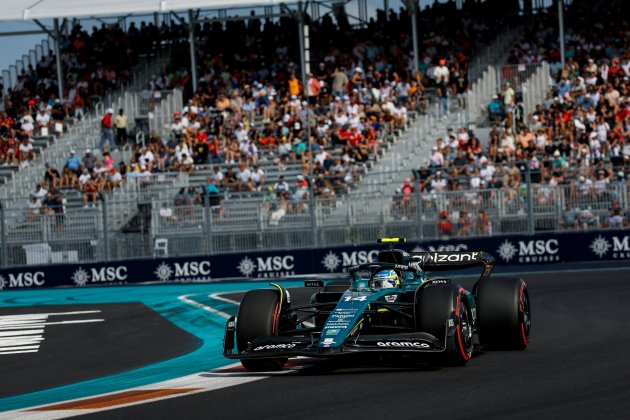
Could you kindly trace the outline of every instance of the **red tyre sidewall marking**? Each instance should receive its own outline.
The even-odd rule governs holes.
[[[459,320],[458,318],[458,323],[456,329],[458,344],[459,349],[462,356],[465,361],[469,361],[469,357],[466,353],[463,347],[463,343],[462,342]],[[459,318],[459,313],[460,303],[461,293],[463,289],[459,289],[460,294],[458,296],[456,300],[456,310],[455,312],[457,317]]]
[[[525,286],[525,282],[522,282],[521,287],[519,293],[519,304],[520,318],[523,318],[523,320],[521,323],[521,330],[523,342],[525,346],[528,346],[528,340],[526,335],[525,332],[524,317],[523,317],[524,313],[523,302],[523,294]]]
[[[272,328],[272,334],[276,334],[277,326],[277,319],[278,315],[279,303],[276,303],[276,305],[274,311],[273,321]]]

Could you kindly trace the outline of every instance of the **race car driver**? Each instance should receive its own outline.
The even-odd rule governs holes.
[[[398,274],[394,270],[388,269],[386,270],[382,270],[374,275],[373,284],[374,288],[392,288],[400,286],[400,280]]]

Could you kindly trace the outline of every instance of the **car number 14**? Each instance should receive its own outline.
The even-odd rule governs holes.
[[[367,300],[367,296],[365,295],[356,297],[348,296],[347,296],[343,299],[345,299],[345,302],[356,301],[365,301]]]

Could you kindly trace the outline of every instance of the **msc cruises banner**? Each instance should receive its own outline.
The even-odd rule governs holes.
[[[120,285],[150,282],[173,283],[203,283],[228,279],[243,278],[250,279],[281,278],[286,276],[342,272],[345,267],[373,261],[384,246],[375,244],[364,246],[229,254],[195,257],[113,261],[108,263],[29,266],[10,269],[0,270],[0,291],[64,286],[82,287],[96,285]],[[400,248],[410,251],[444,251],[462,250],[485,251],[495,256],[498,265],[508,265],[549,264],[566,262],[611,261],[630,259],[630,231],[598,231],[594,232],[554,233],[531,236],[521,235],[447,240],[400,244]]]

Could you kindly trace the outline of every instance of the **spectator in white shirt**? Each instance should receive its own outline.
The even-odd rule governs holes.
[[[174,112],[174,120],[172,124],[171,125],[171,131],[172,131],[178,134],[181,134],[184,129],[184,126],[182,122],[181,117],[178,112]]]
[[[444,165],[444,158],[443,154],[439,151],[437,146],[432,147],[432,154],[430,158],[430,166],[433,167],[443,167]]]
[[[288,183],[284,180],[284,176],[282,175],[281,174],[278,180],[274,185],[273,189],[275,193],[279,196],[285,194],[283,193],[288,193],[289,189],[289,187]]]
[[[224,179],[224,175],[223,173],[218,166],[214,166],[216,167],[213,167],[213,172],[210,176],[211,179],[219,189],[221,187]]]
[[[49,129],[50,120],[50,116],[46,111],[45,109],[40,109],[39,113],[37,114],[36,119],[37,125],[40,130],[43,128]]]
[[[257,191],[260,191],[265,179],[265,172],[260,168],[256,165],[254,165],[252,170],[250,174],[250,178],[255,187]]]
[[[184,155],[189,156],[191,155],[187,143],[180,139],[179,143],[178,144],[175,149],[176,160],[177,159],[179,163],[183,163],[183,157]]]
[[[25,162],[23,161],[28,161],[33,160],[34,156],[33,151],[33,146],[30,142],[28,137],[24,136],[19,146],[19,151],[20,161]]]
[[[245,164],[241,164],[239,168],[240,170],[236,176],[238,183],[237,187],[238,191],[252,191],[251,171],[247,168]]]
[[[34,126],[34,121],[33,117],[29,114],[27,114],[22,117],[20,121],[21,125],[21,129],[27,134],[30,136],[32,136],[35,127]]]
[[[82,173],[79,177],[79,181],[78,186],[79,191],[83,191],[85,187],[85,186],[91,178],[89,171],[85,168],[84,168]]]
[[[442,175],[441,171],[436,171],[435,175],[430,182],[430,184],[432,191],[437,192],[445,191],[447,185],[447,181],[446,179],[442,177]]]

